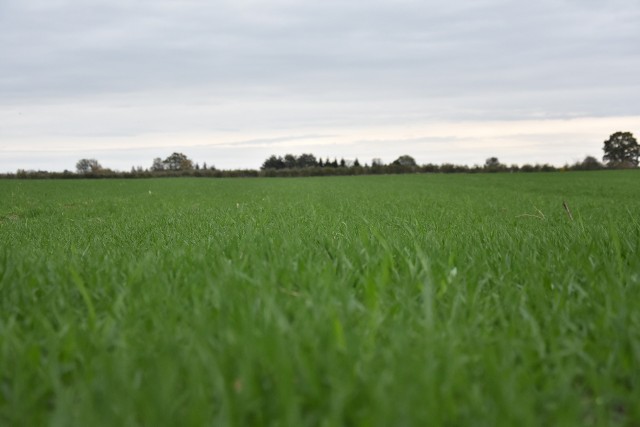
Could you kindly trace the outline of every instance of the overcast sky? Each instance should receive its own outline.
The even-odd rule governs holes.
[[[504,163],[571,163],[590,155],[601,157],[603,141],[616,130],[640,132],[640,0],[425,0],[261,0],[0,0],[0,173],[19,169],[74,170],[78,158],[96,158],[106,167],[127,171],[133,166],[149,167],[154,159],[179,151],[196,161],[222,168],[258,168],[269,154],[304,153],[370,162],[373,157],[389,162],[406,153],[421,163],[482,164],[487,157],[496,156]]]

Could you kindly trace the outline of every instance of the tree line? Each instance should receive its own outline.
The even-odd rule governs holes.
[[[581,161],[561,167],[545,164],[508,165],[501,163],[497,157],[489,157],[483,165],[427,164],[419,165],[411,155],[403,155],[387,165],[378,158],[372,159],[371,163],[362,164],[357,158],[353,160],[319,158],[307,152],[299,155],[289,154],[282,156],[272,155],[265,160],[259,170],[248,169],[242,170],[218,170],[212,165],[200,164],[190,159],[183,153],[175,152],[166,158],[155,158],[149,168],[133,167],[130,172],[120,172],[105,168],[95,159],[80,159],[77,163],[75,172],[69,171],[59,172],[18,170],[16,174],[3,174],[1,178],[134,178],[191,176],[196,177],[281,177],[378,174],[433,173],[549,172],[561,170],[597,170],[609,168],[637,168],[640,149],[638,143],[631,132],[616,132],[605,141],[603,148],[604,154],[602,162],[592,156],[587,156]]]

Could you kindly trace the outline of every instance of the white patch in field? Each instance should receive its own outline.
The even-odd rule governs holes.
[[[457,275],[457,267],[454,267],[449,271],[447,279],[448,283],[452,283],[455,278]]]

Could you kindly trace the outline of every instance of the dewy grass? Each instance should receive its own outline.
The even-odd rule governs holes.
[[[171,179],[122,181],[1,181],[0,191],[0,425],[114,425],[123,426],[202,425],[379,426],[402,425],[640,425],[640,225],[640,176],[636,170],[586,173],[380,176],[332,178],[227,180]],[[570,206],[574,221],[567,216],[562,201]]]

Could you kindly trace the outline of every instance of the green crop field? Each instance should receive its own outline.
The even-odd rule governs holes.
[[[268,179],[0,180],[0,426],[342,426],[482,426],[640,426],[640,174],[637,170],[523,174],[425,175]],[[565,201],[574,219],[562,208]]]

